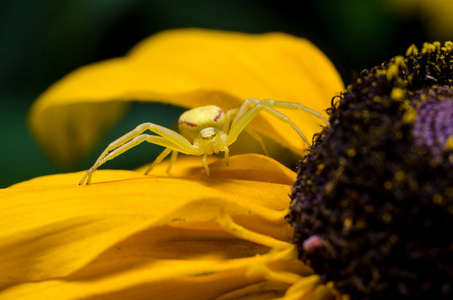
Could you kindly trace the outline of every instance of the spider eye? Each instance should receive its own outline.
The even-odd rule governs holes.
[[[209,140],[213,139],[216,135],[217,134],[214,128],[204,128],[200,133],[200,137],[205,140]]]

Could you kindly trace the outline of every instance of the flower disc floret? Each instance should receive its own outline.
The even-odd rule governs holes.
[[[316,136],[309,152],[300,163],[298,177],[293,189],[291,209],[288,219],[295,231],[294,242],[299,246],[299,257],[319,274],[324,282],[333,281],[336,288],[355,299],[451,299],[453,295],[453,235],[449,229],[453,227],[453,151],[447,144],[453,133],[453,60],[451,44],[425,44],[420,52],[415,46],[410,47],[405,57],[399,56],[361,73],[359,78],[342,94],[334,99],[332,107],[328,110],[331,125]],[[316,245],[308,248],[306,244],[318,236]]]

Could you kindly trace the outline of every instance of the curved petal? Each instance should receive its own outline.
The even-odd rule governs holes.
[[[291,185],[296,181],[297,174],[270,157],[256,154],[241,154],[232,156],[228,167],[226,167],[224,159],[220,159],[212,157],[208,157],[208,163],[212,178],[233,179],[250,180]],[[206,174],[201,161],[201,157],[183,156],[177,159],[175,163],[176,169],[173,165],[169,173],[167,171],[171,160],[166,160],[154,167],[150,174],[156,176],[165,176],[191,178],[206,179]],[[138,172],[143,173],[148,169],[148,165],[137,169]]]
[[[121,181],[81,187],[75,185],[50,188],[13,189],[1,192],[2,201],[1,208],[5,215],[0,222],[1,230],[0,252],[2,273],[0,277],[0,284],[4,285],[31,280],[40,280],[67,275],[81,268],[107,249],[120,241],[149,227],[170,224],[174,225],[215,220],[223,208],[231,215],[247,215],[259,222],[256,226],[263,228],[271,228],[276,225],[280,230],[271,230],[281,239],[290,239],[292,230],[285,226],[281,211],[286,211],[287,201],[280,202],[275,200],[288,193],[288,186],[272,185],[272,193],[268,184],[236,181],[226,182],[211,182],[215,186],[222,185],[224,189],[213,188],[192,180],[163,178],[154,180],[140,179]],[[259,220],[252,215],[262,215],[265,219]]]
[[[170,161],[166,160],[156,166],[148,176],[143,174],[148,168],[148,166],[143,166],[135,171],[119,170],[97,170],[94,174],[92,182],[97,183],[138,178],[163,177],[175,177],[199,179],[203,180],[218,179],[234,179],[256,181],[292,185],[297,177],[296,173],[270,157],[257,154],[240,154],[230,158],[229,166],[226,166],[224,159],[220,159],[212,156],[208,157],[207,160],[211,173],[211,177],[207,177],[200,157],[190,156],[181,156],[177,158],[169,173],[167,172]],[[39,177],[12,185],[8,188],[22,188],[65,185],[71,185],[80,181],[82,172],[52,175]]]
[[[53,85],[36,101],[30,112],[29,122],[33,133],[45,150],[62,163],[70,164],[84,156],[106,129],[120,116],[124,103],[132,100],[159,101],[189,108],[212,104],[217,105],[226,110],[238,108],[246,98],[270,99],[300,103],[322,113],[329,106],[331,98],[344,89],[340,77],[333,65],[322,52],[306,40],[281,33],[272,33],[255,35],[240,33],[198,29],[168,30],[140,42],[126,57],[109,60],[80,68]],[[306,147],[290,126],[263,113],[252,122],[252,128],[299,153]],[[300,127],[310,140],[311,135],[319,130],[320,121],[300,111],[283,112]]]
[[[288,288],[287,284],[275,282],[262,282],[257,284],[253,284],[240,289],[229,292],[225,294],[218,298],[218,300],[233,300],[238,299],[259,300],[274,299],[285,294],[285,292]]]
[[[210,299],[268,280],[267,272],[250,272],[250,266],[262,265],[269,269],[277,280],[288,285],[303,275],[311,275],[311,270],[298,261],[293,247],[270,251],[268,246],[243,238],[238,230],[254,232],[253,240],[261,234],[283,244],[291,238],[292,230],[282,217],[288,212],[290,184],[272,183],[253,180],[259,171],[285,175],[276,181],[291,175],[290,171],[286,171],[277,163],[257,155],[240,155],[232,158],[232,164],[251,165],[249,175],[242,179],[231,179],[236,175],[220,170],[229,168],[222,164],[217,167],[219,176],[201,179],[189,178],[174,178],[158,175],[145,176],[138,172],[101,170],[96,173],[97,183],[87,186],[77,186],[82,172],[41,177],[0,190],[0,212],[0,270],[0,298],[33,299],[37,293],[44,298],[69,298],[74,299],[97,298],[122,299],[126,294],[136,298],[150,298],[165,295],[172,299],[189,299],[195,295],[197,299]],[[224,215],[236,223],[234,229],[219,220]],[[185,172],[179,168],[192,168],[193,162],[175,165],[176,172]],[[185,289],[185,293],[175,290],[175,286]],[[185,159],[199,162],[195,156]]]
[[[136,266],[130,270],[122,270],[109,276],[92,277],[87,280],[51,280],[33,283],[28,283],[10,287],[2,292],[4,297],[10,299],[36,299],[36,294],[45,299],[147,299],[215,299],[229,291],[242,288],[248,285],[256,284],[265,280],[262,276],[247,276],[247,266],[255,264],[267,259],[266,255],[229,260],[188,260],[184,261],[168,260],[151,261],[138,267]],[[285,285],[279,284],[280,289]]]

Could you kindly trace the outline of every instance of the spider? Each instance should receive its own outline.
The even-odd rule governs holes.
[[[310,144],[306,137],[298,127],[287,117],[279,112],[275,108],[298,110],[303,110],[323,120],[328,127],[329,122],[320,114],[300,104],[287,102],[282,102],[268,99],[264,100],[250,98],[245,100],[239,109],[233,109],[225,113],[218,107],[213,105],[194,108],[183,113],[178,120],[179,133],[153,123],[143,123],[108,145],[93,165],[82,178],[79,185],[83,184],[86,179],[86,184],[90,184],[91,178],[96,169],[106,162],[118,156],[128,150],[145,141],[165,147],[164,151],[156,158],[145,173],[145,175],[149,173],[155,165],[159,163],[173,151],[171,156],[170,167],[177,157],[178,152],[190,155],[203,156],[202,161],[207,176],[209,176],[209,168],[206,162],[207,156],[224,152],[225,162],[229,166],[229,146],[235,142],[241,132],[245,130],[260,143],[266,155],[268,155],[261,137],[247,126],[262,110],[282,121],[289,124],[301,137],[305,143]],[[143,134],[148,130],[158,135]]]

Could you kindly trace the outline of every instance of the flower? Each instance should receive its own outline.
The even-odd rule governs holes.
[[[0,299],[33,299],[37,294],[44,299],[77,299],[89,297],[121,298],[128,294],[138,298],[211,299],[233,292],[237,295],[260,292],[280,295],[293,283],[313,273],[295,258],[295,248],[288,243],[292,234],[284,219],[288,202],[285,196],[295,177],[294,173],[271,159],[256,155],[232,156],[230,168],[215,158],[211,161],[212,178],[197,179],[203,167],[192,158],[181,159],[175,166],[176,172],[191,173],[193,176],[169,177],[165,175],[165,164],[158,166],[153,176],[144,176],[142,172],[100,170],[97,177],[102,183],[85,186],[76,185],[83,172],[40,177],[2,190],[1,251],[2,271]],[[312,285],[315,278],[307,278]],[[260,168],[247,167],[250,163]]]
[[[108,128],[120,118],[127,103],[134,101],[158,101],[190,108],[207,105],[217,105],[225,111],[239,107],[246,98],[271,99],[290,102],[299,102],[318,112],[323,112],[328,106],[331,98],[344,89],[340,76],[328,58],[307,40],[280,33],[271,33],[259,35],[197,29],[182,29],[162,32],[139,43],[126,57],[113,59],[80,68],[59,81],[42,94],[31,108],[29,122],[32,132],[45,151],[54,159],[63,165],[71,165],[89,152]],[[287,129],[286,124],[266,114],[261,114],[250,126],[258,132],[302,154],[305,145],[301,144],[297,134]],[[284,111],[309,137],[319,130],[320,121],[308,115],[295,111]]]
[[[200,157],[181,157],[174,163],[170,176],[165,172],[168,163],[159,164],[148,177],[141,171],[97,170],[92,185],[77,186],[83,172],[40,177],[0,190],[0,265],[0,299],[35,299],[37,295],[45,299],[124,299],[160,298],[165,299],[246,299],[268,298],[297,299],[324,299],[340,297],[330,284],[322,285],[320,277],[298,260],[295,246],[290,243],[294,231],[285,220],[290,200],[288,196],[296,174],[273,159],[254,154],[232,156],[228,168],[222,159],[210,158],[211,177],[205,177]],[[307,41],[279,33],[256,35],[192,29],[167,31],[144,41],[126,57],[99,63],[79,69],[55,84],[37,100],[30,112],[30,124],[35,135],[47,152],[63,163],[69,164],[85,155],[106,129],[118,119],[129,100],[161,101],[186,107],[215,104],[225,109],[236,108],[246,98],[251,97],[300,102],[320,112],[327,108],[331,97],[343,89],[338,73],[325,56]],[[251,124],[255,130],[300,153],[305,149],[287,126],[264,114]],[[288,111],[288,115],[309,136],[320,129],[316,119]]]
[[[298,246],[301,259],[309,265],[326,281],[334,281],[335,288],[355,299],[451,299],[453,294],[453,251],[452,246],[453,236],[449,230],[453,225],[453,88],[453,42],[442,44],[436,42],[424,44],[421,50],[412,45],[404,56],[398,56],[376,67],[363,71],[357,81],[352,84],[329,111],[331,126],[318,134],[309,153],[300,164],[300,171],[294,187],[292,208],[289,219],[295,229],[295,241]]]

